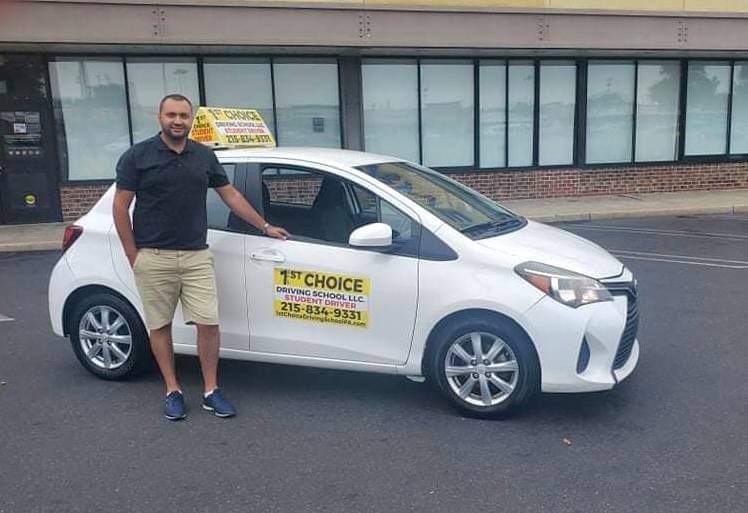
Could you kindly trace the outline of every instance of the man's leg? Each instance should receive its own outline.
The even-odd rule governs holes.
[[[160,369],[165,385],[167,395],[180,389],[176,374],[175,368],[173,346],[171,331],[171,323],[161,328],[150,331],[150,339],[151,349]]]
[[[219,357],[219,326],[215,324],[201,324],[197,323],[198,341],[198,351],[204,383],[204,391],[203,408],[211,412],[218,417],[232,417],[236,414],[236,410],[223,394],[217,385],[217,369]]]
[[[185,320],[197,326],[198,351],[204,383],[205,396],[203,402],[203,408],[212,412],[219,417],[230,417],[236,415],[236,410],[217,387],[217,370],[219,355],[219,318],[215,274],[212,255],[207,249],[202,251],[186,252],[180,262],[182,285],[180,298],[182,303]]]
[[[149,329],[151,349],[164,379],[167,394],[180,389],[176,377],[171,329],[171,324],[178,300],[180,288],[178,270],[177,252],[153,249],[140,249],[133,269],[137,288],[142,301],[147,325]]]
[[[217,369],[219,357],[219,352],[220,342],[218,325],[209,325],[197,324],[197,336],[198,352],[204,384],[204,390],[206,395],[218,387],[217,382]]]

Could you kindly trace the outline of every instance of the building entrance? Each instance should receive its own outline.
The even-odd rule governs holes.
[[[0,55],[0,224],[49,222],[61,220],[59,197],[57,192],[58,178],[55,161],[52,119],[48,99],[44,59],[35,55]]]

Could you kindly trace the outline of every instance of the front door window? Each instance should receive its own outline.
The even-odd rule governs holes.
[[[357,228],[371,223],[382,222],[390,225],[393,230],[393,242],[398,252],[407,247],[414,250],[417,246],[417,228],[412,219],[390,204],[363,187],[335,176],[302,169],[273,167],[262,171],[263,210],[269,222],[276,225],[284,226],[294,237],[322,243],[347,245],[351,233]]]

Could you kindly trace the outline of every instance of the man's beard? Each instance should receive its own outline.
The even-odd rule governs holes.
[[[189,132],[189,127],[184,127],[183,131],[179,134],[174,133],[171,128],[162,126],[162,131],[170,138],[176,140],[180,140],[184,139],[188,136]]]

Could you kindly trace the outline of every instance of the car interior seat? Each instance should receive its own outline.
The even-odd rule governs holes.
[[[325,177],[322,182],[318,193],[312,205],[312,214],[317,225],[320,238],[327,241],[342,243],[347,243],[350,235],[354,228],[354,220],[346,199],[346,194],[343,183],[333,178]]]

